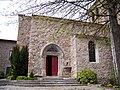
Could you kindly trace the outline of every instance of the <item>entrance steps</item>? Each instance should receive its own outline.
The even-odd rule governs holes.
[[[10,82],[6,84],[9,85],[18,86],[29,87],[48,87],[63,86],[80,86],[79,82],[77,82],[77,80],[73,78],[68,78],[54,77],[41,77],[43,78],[39,78],[38,80],[20,80],[16,81],[18,80],[8,81]]]

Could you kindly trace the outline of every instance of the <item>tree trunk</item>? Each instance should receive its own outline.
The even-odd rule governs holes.
[[[114,57],[113,59],[115,59],[116,65],[115,64],[116,68],[115,68],[117,71],[119,85],[120,83],[120,32],[118,23],[117,19],[116,8],[117,4],[112,2],[114,1],[112,0],[107,0],[108,5],[109,9],[108,12],[109,10],[109,16],[110,14],[109,18],[110,24],[111,34],[112,44],[114,47],[112,51],[113,51],[113,56],[114,54],[113,58]]]

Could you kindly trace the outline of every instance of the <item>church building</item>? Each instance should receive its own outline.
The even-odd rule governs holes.
[[[39,76],[44,77],[48,76],[53,77],[51,76],[63,77],[67,77],[76,78],[78,72],[79,72],[84,69],[90,69],[96,72],[97,74],[98,81],[99,83],[103,83],[103,81],[108,81],[110,78],[113,67],[112,55],[111,51],[111,47],[108,33],[104,31],[103,32],[98,30],[101,26],[100,24],[95,24],[88,22],[81,22],[79,21],[66,19],[43,16],[32,15],[32,16],[19,15],[19,27],[17,44],[21,46],[25,46],[27,45],[29,49],[29,60],[28,67],[29,73],[32,69],[35,76]],[[110,30],[105,30],[108,31]]]

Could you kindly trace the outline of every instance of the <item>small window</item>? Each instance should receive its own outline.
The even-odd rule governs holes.
[[[5,75],[10,75],[10,71],[11,67],[7,66],[6,68]]]
[[[9,60],[11,60],[12,51],[14,50],[9,50]]]
[[[89,62],[96,62],[95,55],[95,45],[93,41],[89,41],[88,45],[89,53]]]

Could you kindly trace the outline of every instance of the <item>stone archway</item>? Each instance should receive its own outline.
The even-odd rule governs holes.
[[[64,59],[64,54],[62,50],[58,45],[54,44],[49,44],[45,45],[45,46],[42,51],[41,56],[43,63],[43,70],[42,68],[43,72],[43,76],[62,76],[63,67]]]

